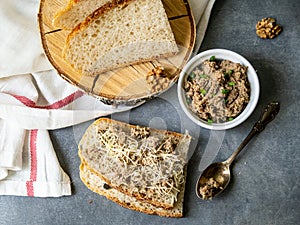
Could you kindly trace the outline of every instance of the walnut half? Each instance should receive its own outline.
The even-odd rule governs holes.
[[[258,21],[258,23],[256,25],[256,33],[260,38],[267,39],[272,39],[276,37],[282,31],[282,27],[278,24],[276,24],[276,20],[273,18],[263,18],[262,20]]]
[[[151,94],[152,93],[153,93],[161,91],[166,89],[170,84],[170,79],[169,79],[167,71],[161,66],[157,66],[148,72],[146,79],[147,82],[150,87]]]

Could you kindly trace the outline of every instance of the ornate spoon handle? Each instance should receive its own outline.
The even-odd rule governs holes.
[[[267,105],[260,118],[255,124],[252,129],[248,135],[240,145],[237,149],[224,163],[230,165],[232,162],[240,152],[249,142],[255,135],[261,132],[265,128],[267,124],[273,120],[278,113],[280,109],[280,105],[279,102],[272,102]]]
[[[256,123],[253,128],[255,130],[258,132],[260,132],[265,128],[267,124],[273,120],[278,113],[280,109],[280,105],[279,102],[273,102],[269,103],[262,114],[260,118]]]

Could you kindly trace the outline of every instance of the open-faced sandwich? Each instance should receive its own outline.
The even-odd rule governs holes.
[[[127,208],[150,214],[156,214],[161,216],[174,217],[183,217],[183,204],[186,176],[187,156],[191,137],[186,134],[181,134],[173,132],[145,127],[136,126],[105,118],[101,118],[93,123],[86,131],[79,144],[79,154],[81,161],[80,172],[80,176],[85,185],[94,192],[105,196],[109,199]]]

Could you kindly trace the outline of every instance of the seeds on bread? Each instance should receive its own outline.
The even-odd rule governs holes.
[[[83,22],[76,26],[67,38],[66,45],[63,51],[63,58],[76,70],[85,75],[95,76],[106,71],[136,63],[154,60],[158,58],[171,56],[178,52],[178,48],[164,8],[161,0],[132,0],[125,8],[123,4],[113,8],[107,8],[101,7]]]

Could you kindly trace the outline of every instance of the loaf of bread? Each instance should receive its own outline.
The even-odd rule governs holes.
[[[183,217],[183,207],[184,193],[184,189],[182,189],[178,196],[178,199],[172,209],[167,209],[156,207],[148,203],[140,201],[133,197],[126,195],[115,189],[107,185],[94,171],[86,166],[86,165],[82,164],[80,166],[80,177],[84,184],[92,191],[100,195],[104,196],[108,199],[115,202],[124,207],[129,209],[134,210],[145,213],[168,217]]]
[[[178,201],[180,193],[184,192],[185,180],[185,174],[184,169],[187,163],[187,155],[191,138],[189,135],[160,130],[132,125],[109,119],[101,118],[93,123],[86,131],[79,144],[79,154],[82,164],[86,165],[106,183],[111,187],[128,196],[133,197],[139,201],[145,202],[154,206],[169,209],[173,209]]]
[[[158,58],[171,56],[178,52],[178,48],[169,22],[161,0],[133,0],[127,4],[121,4],[115,7],[101,7],[97,10],[83,22],[76,26],[68,36],[65,47],[63,50],[63,58],[76,70],[85,75],[94,76],[109,70],[130,65],[131,64],[154,60]]]
[[[52,22],[55,27],[63,29],[71,30],[78,24],[82,22],[91,14],[97,9],[105,5],[107,5],[119,2],[116,0],[69,0],[69,1],[66,7],[56,13]]]

